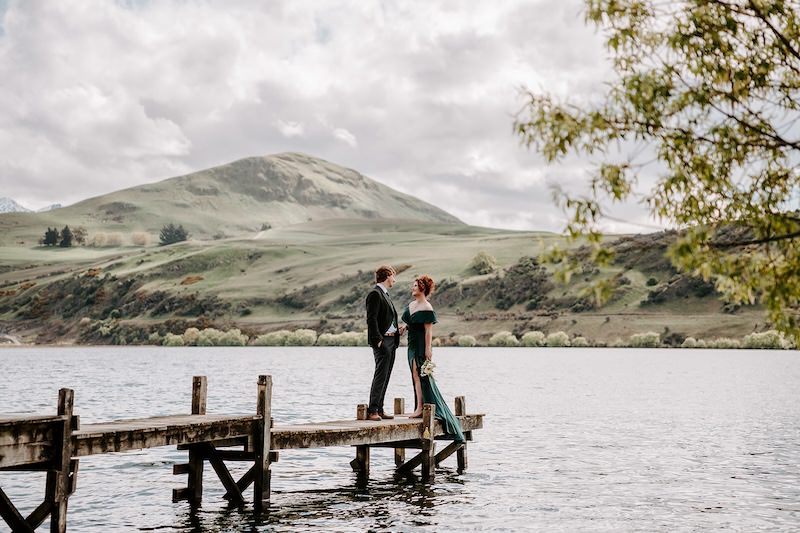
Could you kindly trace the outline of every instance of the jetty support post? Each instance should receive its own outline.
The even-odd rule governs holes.
[[[77,461],[72,462],[72,431],[78,424],[78,419],[73,419],[74,399],[74,390],[66,388],[59,389],[58,414],[64,417],[62,429],[57,435],[54,444],[56,452],[56,457],[53,464],[53,469],[48,471],[46,485],[46,499],[51,506],[50,518],[51,522],[50,527],[51,533],[65,533],[67,526],[67,510],[68,498],[74,488],[76,479],[71,479],[69,470],[73,469],[73,476],[77,476]]]
[[[394,398],[394,412],[395,416],[399,415],[403,415],[405,411],[405,402],[404,398]],[[405,461],[405,448],[394,448],[395,465],[398,466],[402,465]]]
[[[271,415],[272,379],[271,375],[260,375],[258,379],[257,414],[260,418],[259,422],[255,424],[256,430],[253,441],[255,446],[254,482],[254,508],[259,513],[263,508],[265,503],[269,504],[270,494],[270,462],[271,428],[272,424]]]
[[[435,408],[435,404],[423,404],[421,437],[422,451],[421,455],[422,463],[422,481],[428,483],[433,483],[435,475],[435,449],[434,434]]]
[[[350,463],[353,470],[355,472],[361,477],[368,477],[370,465],[370,450],[368,445],[356,445],[356,456]],[[360,421],[367,420],[367,404],[357,404],[356,419]]]
[[[468,466],[467,453],[467,443],[465,442],[457,452],[457,462],[458,472],[462,472],[466,470]],[[466,415],[465,398],[464,396],[459,396],[455,398],[455,416],[462,416]],[[472,440],[472,432],[467,430],[464,434],[466,442]]]
[[[188,497],[191,505],[198,505],[202,502],[203,482],[204,458],[204,446],[201,444],[189,446]],[[207,403],[207,376],[194,376],[192,388],[192,415],[205,415]]]

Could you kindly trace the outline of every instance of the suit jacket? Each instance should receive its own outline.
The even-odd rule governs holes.
[[[378,344],[382,341],[384,333],[389,329],[393,322],[397,325],[397,313],[391,301],[388,296],[377,284],[368,294],[366,298],[366,307],[368,334],[368,342],[373,348],[377,348]]]

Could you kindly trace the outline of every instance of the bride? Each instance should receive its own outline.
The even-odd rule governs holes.
[[[408,338],[408,359],[414,386],[415,400],[415,412],[409,416],[413,418],[421,417],[424,403],[435,404],[435,418],[442,421],[446,436],[458,442],[464,442],[464,435],[460,424],[444,400],[432,375],[424,372],[426,362],[432,362],[432,325],[437,322],[436,314],[428,299],[434,288],[434,282],[429,275],[421,275],[414,279],[411,288],[411,294],[414,300],[407,305],[402,315],[402,320],[407,324]]]

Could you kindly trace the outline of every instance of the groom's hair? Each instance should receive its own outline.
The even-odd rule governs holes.
[[[375,277],[376,283],[380,283],[386,280],[391,275],[396,273],[395,269],[391,266],[387,265],[379,266],[375,272]]]

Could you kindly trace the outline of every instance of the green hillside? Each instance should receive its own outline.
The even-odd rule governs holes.
[[[675,237],[672,233],[610,237],[617,254],[615,264],[601,271],[589,264],[566,287],[555,282],[550,268],[538,264],[535,257],[562,237],[548,233],[509,231],[468,226],[435,207],[383,186],[356,172],[302,154],[280,154],[275,156],[244,159],[224,166],[98,197],[44,214],[0,214],[0,332],[25,342],[144,343],[151,333],[181,333],[188,327],[239,328],[250,336],[281,329],[312,328],[322,334],[364,330],[363,297],[372,285],[375,266],[389,262],[400,270],[393,299],[402,307],[409,299],[409,286],[415,274],[429,273],[440,285],[432,299],[441,319],[435,331],[439,342],[452,343],[467,333],[484,343],[496,332],[561,331],[602,344],[637,333],[655,331],[668,343],[678,344],[686,337],[739,337],[769,328],[762,308],[740,308],[722,303],[710,283],[675,272],[664,254]],[[86,227],[89,245],[50,249],[36,244],[47,226]],[[189,241],[163,247],[156,245],[158,230],[166,223],[182,224],[192,233]],[[583,292],[594,280],[610,276],[614,278],[614,295],[600,308]],[[481,275],[471,268],[472,259],[481,251],[496,258],[497,270]],[[132,239],[136,233],[149,239]]]
[[[485,341],[495,332],[506,329],[520,335],[530,330],[563,331],[606,343],[641,332],[656,331],[664,336],[739,337],[765,327],[764,314],[760,309],[726,309],[709,285],[675,273],[666,261],[644,259],[661,257],[666,243],[654,236],[619,239],[620,261],[605,273],[590,268],[566,287],[554,282],[550,272],[531,258],[560,237],[545,233],[503,231],[453,224],[390,220],[336,220],[307,223],[266,231],[259,238],[188,242],[164,247],[122,247],[109,250],[90,248],[55,249],[0,247],[0,331],[35,342],[144,342],[149,331],[180,332],[190,326],[237,327],[252,335],[280,329],[307,327],[323,332],[357,331],[364,328],[363,297],[371,285],[373,268],[386,261],[401,270],[393,299],[401,305],[409,300],[408,288],[415,274],[430,273],[440,285],[432,300],[441,315],[436,334],[445,341],[467,333]],[[610,302],[598,309],[580,291],[595,278],[608,274],[618,274],[618,287]],[[481,250],[497,258],[498,271],[480,276],[470,268],[471,259]],[[117,327],[102,335],[98,323]]]
[[[41,238],[47,227],[85,227],[91,242],[97,235],[115,234],[122,244],[131,244],[133,233],[143,233],[154,243],[162,226],[170,222],[183,225],[195,239],[205,240],[255,236],[266,227],[277,228],[311,221],[337,219],[404,219],[459,224],[459,220],[438,208],[390,188],[357,172],[305,154],[285,153],[264,157],[251,157],[206,170],[92,198],[73,205],[43,213],[18,213],[0,214],[0,245],[34,245]]]

